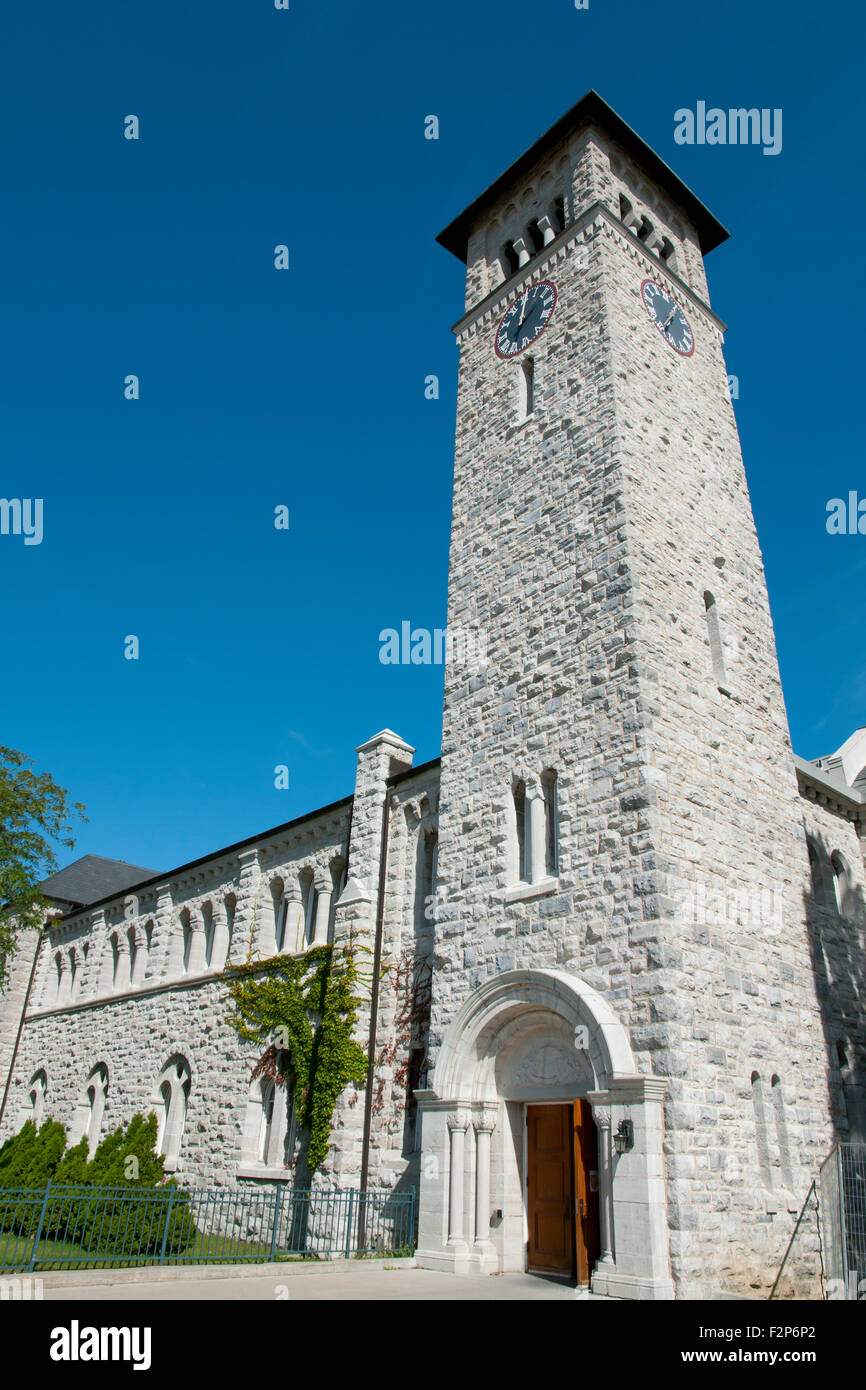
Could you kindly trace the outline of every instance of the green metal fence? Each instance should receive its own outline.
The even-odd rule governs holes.
[[[271,1262],[285,1258],[323,1258],[407,1254],[415,1248],[415,1192],[292,1189],[281,1183],[262,1188],[199,1189],[170,1186],[152,1189],[47,1184],[44,1188],[0,1189],[0,1271],[211,1263]]]

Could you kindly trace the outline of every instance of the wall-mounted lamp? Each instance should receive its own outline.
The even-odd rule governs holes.
[[[632,1148],[634,1143],[633,1122],[629,1119],[624,1119],[619,1122],[618,1127],[614,1135],[614,1147],[617,1154],[622,1154]]]

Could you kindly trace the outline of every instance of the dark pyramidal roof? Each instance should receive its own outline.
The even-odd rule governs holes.
[[[116,894],[157,876],[157,871],[92,854],[87,854],[43,881],[40,885],[41,893],[55,901],[80,906],[87,906],[109,896]]]
[[[592,125],[608,132],[671,197],[691,219],[698,233],[704,256],[726,239],[729,233],[700,200],[660,157],[594,90],[590,90],[563,116],[438,235],[436,241],[462,261],[466,261],[468,237],[474,224],[487,208],[523,178],[562,140],[586,125]]]

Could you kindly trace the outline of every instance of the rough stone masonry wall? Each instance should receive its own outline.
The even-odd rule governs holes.
[[[563,968],[579,974],[607,997],[626,1026],[645,1022],[645,1002],[634,993],[632,925],[644,932],[642,855],[650,849],[641,772],[642,688],[635,657],[620,464],[616,456],[615,384],[603,297],[603,269],[598,238],[578,220],[551,253],[539,253],[526,275],[555,281],[560,296],[553,317],[534,347],[536,409],[526,422],[516,419],[518,362],[500,361],[493,349],[495,327],[523,281],[488,302],[461,333],[448,627],[478,627],[486,634],[488,663],[481,672],[451,664],[446,671],[441,785],[439,874],[443,902],[437,920],[431,1055],[435,1062],[444,1029],[468,994],[493,975],[518,967]],[[540,774],[548,766],[558,773],[560,852],[559,890],[544,897],[506,903],[509,806],[513,778]],[[644,944],[637,970],[658,967]],[[644,1050],[637,1064],[649,1073],[652,1059]],[[586,142],[577,142],[575,160],[586,160]]]
[[[729,396],[719,326],[645,252],[616,227],[603,225],[605,310],[613,335],[618,457],[623,467],[634,637],[639,648],[651,854],[646,858],[648,909],[666,923],[665,970],[656,977],[632,1042],[651,1054],[653,1070],[669,1077],[666,1143],[672,1266],[676,1281],[693,1296],[764,1289],[771,1284],[811,1178],[832,1141],[827,1072],[805,915],[808,865],[766,587]],[[692,324],[697,347],[691,358],[677,356],[651,322],[639,295],[644,277],[667,284]],[[775,1119],[780,1094],[767,1092],[771,1176],[761,1179],[751,1081],[752,1072],[780,1081],[784,1118]],[[717,599],[728,672],[722,693],[713,670],[704,591]]]
[[[811,962],[821,1009],[826,1060],[837,1135],[841,1141],[866,1143],[866,1015],[862,1004],[866,996],[866,885],[859,833],[851,812],[808,783],[804,784],[803,825],[816,855],[807,904]],[[831,860],[835,851],[842,854],[851,874],[851,894],[840,907],[834,887]]]
[[[68,1125],[75,1119],[89,1073],[101,1062],[108,1068],[109,1086],[101,1133],[128,1121],[135,1112],[156,1109],[159,1072],[175,1053],[184,1057],[190,1065],[191,1089],[178,1171],[183,1181],[194,1184],[231,1183],[248,1158],[242,1144],[249,1100],[251,1069],[261,1049],[242,1043],[226,1022],[225,987],[216,977],[217,965],[184,974],[181,911],[187,909],[200,930],[204,902],[222,910],[230,899],[235,906],[229,961],[243,963],[252,947],[253,955],[273,955],[272,885],[295,886],[303,869],[323,877],[345,854],[349,807],[345,806],[319,819],[313,818],[233,852],[227,851],[136,894],[133,917],[128,894],[70,917],[53,929],[43,948],[13,1074],[9,1100],[0,1135],[16,1132],[26,1115],[28,1086],[37,1069],[47,1074],[46,1114]],[[110,931],[154,923],[146,975],[140,984],[115,986],[111,979]],[[90,947],[78,1000],[51,1003],[52,962],[57,949]],[[297,925],[291,920],[286,948],[295,950]]]

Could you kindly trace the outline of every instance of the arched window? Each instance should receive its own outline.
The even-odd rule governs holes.
[[[295,1126],[293,1086],[287,1068],[287,1056],[280,1050],[276,1055],[276,1071],[258,1078],[251,1084],[243,1149],[246,1164],[272,1170],[283,1170],[291,1165],[295,1140]]]
[[[154,927],[153,921],[149,921],[142,927],[136,927],[130,930],[130,982],[134,987],[142,984],[146,975],[149,959]]]
[[[104,1063],[100,1063],[92,1070],[87,1079],[71,1126],[71,1135],[76,1142],[82,1137],[86,1136],[91,1154],[98,1143],[108,1094],[109,1080],[108,1069]]]
[[[773,1075],[771,1079],[771,1093],[776,1126],[776,1134],[782,1185],[789,1192],[793,1190],[793,1178],[784,1097],[779,1075]]]
[[[221,968],[230,957],[233,937],[237,900],[233,893],[228,893],[224,901],[224,923],[221,923],[222,938],[216,960],[217,967]]]
[[[503,268],[506,279],[510,278],[519,269],[519,257],[513,240],[509,240],[503,247],[502,258]]]
[[[264,1078],[261,1083],[261,1097],[259,1135],[257,1141],[256,1156],[258,1161],[263,1164],[267,1163],[268,1155],[272,1145],[273,1133],[273,1124],[276,1096],[276,1085],[274,1079]]]
[[[205,961],[205,966],[210,969],[214,962],[215,928],[215,920],[214,905],[209,901],[202,903],[202,917],[204,933]]]
[[[538,219],[533,219],[529,224],[527,228],[527,234],[532,250],[533,255],[538,254],[542,249],[544,245],[544,235],[542,229],[540,228]]]
[[[302,903],[304,930],[304,940],[307,945],[312,944],[315,923],[316,903],[316,892],[313,869],[306,868],[301,871],[299,878],[302,896]]]
[[[544,798],[545,820],[546,874],[551,877],[557,877],[559,870],[557,788],[557,772],[548,768],[542,775],[542,786]]]
[[[137,982],[139,963],[140,940],[136,926],[131,926],[127,932],[129,974],[128,982],[130,986]]]
[[[526,829],[526,788],[524,780],[519,780],[514,783],[513,790],[513,799],[516,835],[516,868],[518,881],[528,882],[530,875]]]
[[[834,898],[828,882],[828,863],[823,848],[808,836],[807,843],[809,857],[812,893],[814,904],[821,907],[827,907],[833,904]]]
[[[71,997],[76,1000],[80,994],[89,947],[87,942],[83,944],[80,950],[73,949],[70,954],[71,972]]]
[[[188,909],[183,909],[180,918],[182,927],[183,945],[183,973],[189,973],[193,945],[193,930],[192,926],[191,915]]]
[[[38,1128],[41,1124],[44,1117],[47,1091],[47,1076],[44,1070],[40,1069],[34,1075],[28,1088],[28,1113],[25,1118],[30,1119]]]
[[[711,592],[704,591],[704,599],[712,663],[715,679],[720,690],[726,690],[728,685],[724,657],[724,652],[716,600]]]
[[[435,871],[438,854],[438,836],[436,830],[426,829],[422,826],[419,830],[416,857],[415,902],[415,927],[417,933],[422,933],[426,930],[432,930],[432,916],[431,909],[435,899]]]
[[[755,1123],[758,1160],[762,1184],[767,1193],[772,1191],[767,1119],[762,1078],[756,1070],[751,1073],[751,1089]]]
[[[346,861],[340,856],[333,858],[329,867],[329,871],[332,887],[330,898],[327,934],[327,939],[330,944],[334,941],[336,922],[336,907],[346,883],[347,877]]]
[[[836,905],[840,914],[844,916],[850,915],[853,899],[852,883],[849,867],[840,852],[834,851],[831,856],[835,897]]]
[[[166,1158],[168,1166],[176,1164],[181,1147],[191,1086],[191,1076],[189,1064],[183,1056],[175,1055],[166,1064],[160,1073],[157,1085],[157,1112],[159,1121],[156,1150]]]
[[[269,886],[270,894],[270,920],[266,925],[268,938],[265,943],[263,954],[277,954],[283,952],[285,939],[288,906],[285,895],[285,888],[283,879],[278,877],[272,880]]]
[[[126,980],[122,979],[122,956],[126,953],[121,953],[119,933],[116,931],[111,933],[112,969],[112,988],[117,991],[126,984]]]
[[[63,958],[62,953],[58,951],[54,957],[52,974],[46,1002],[51,1005],[60,1001],[61,993],[63,974]]]

